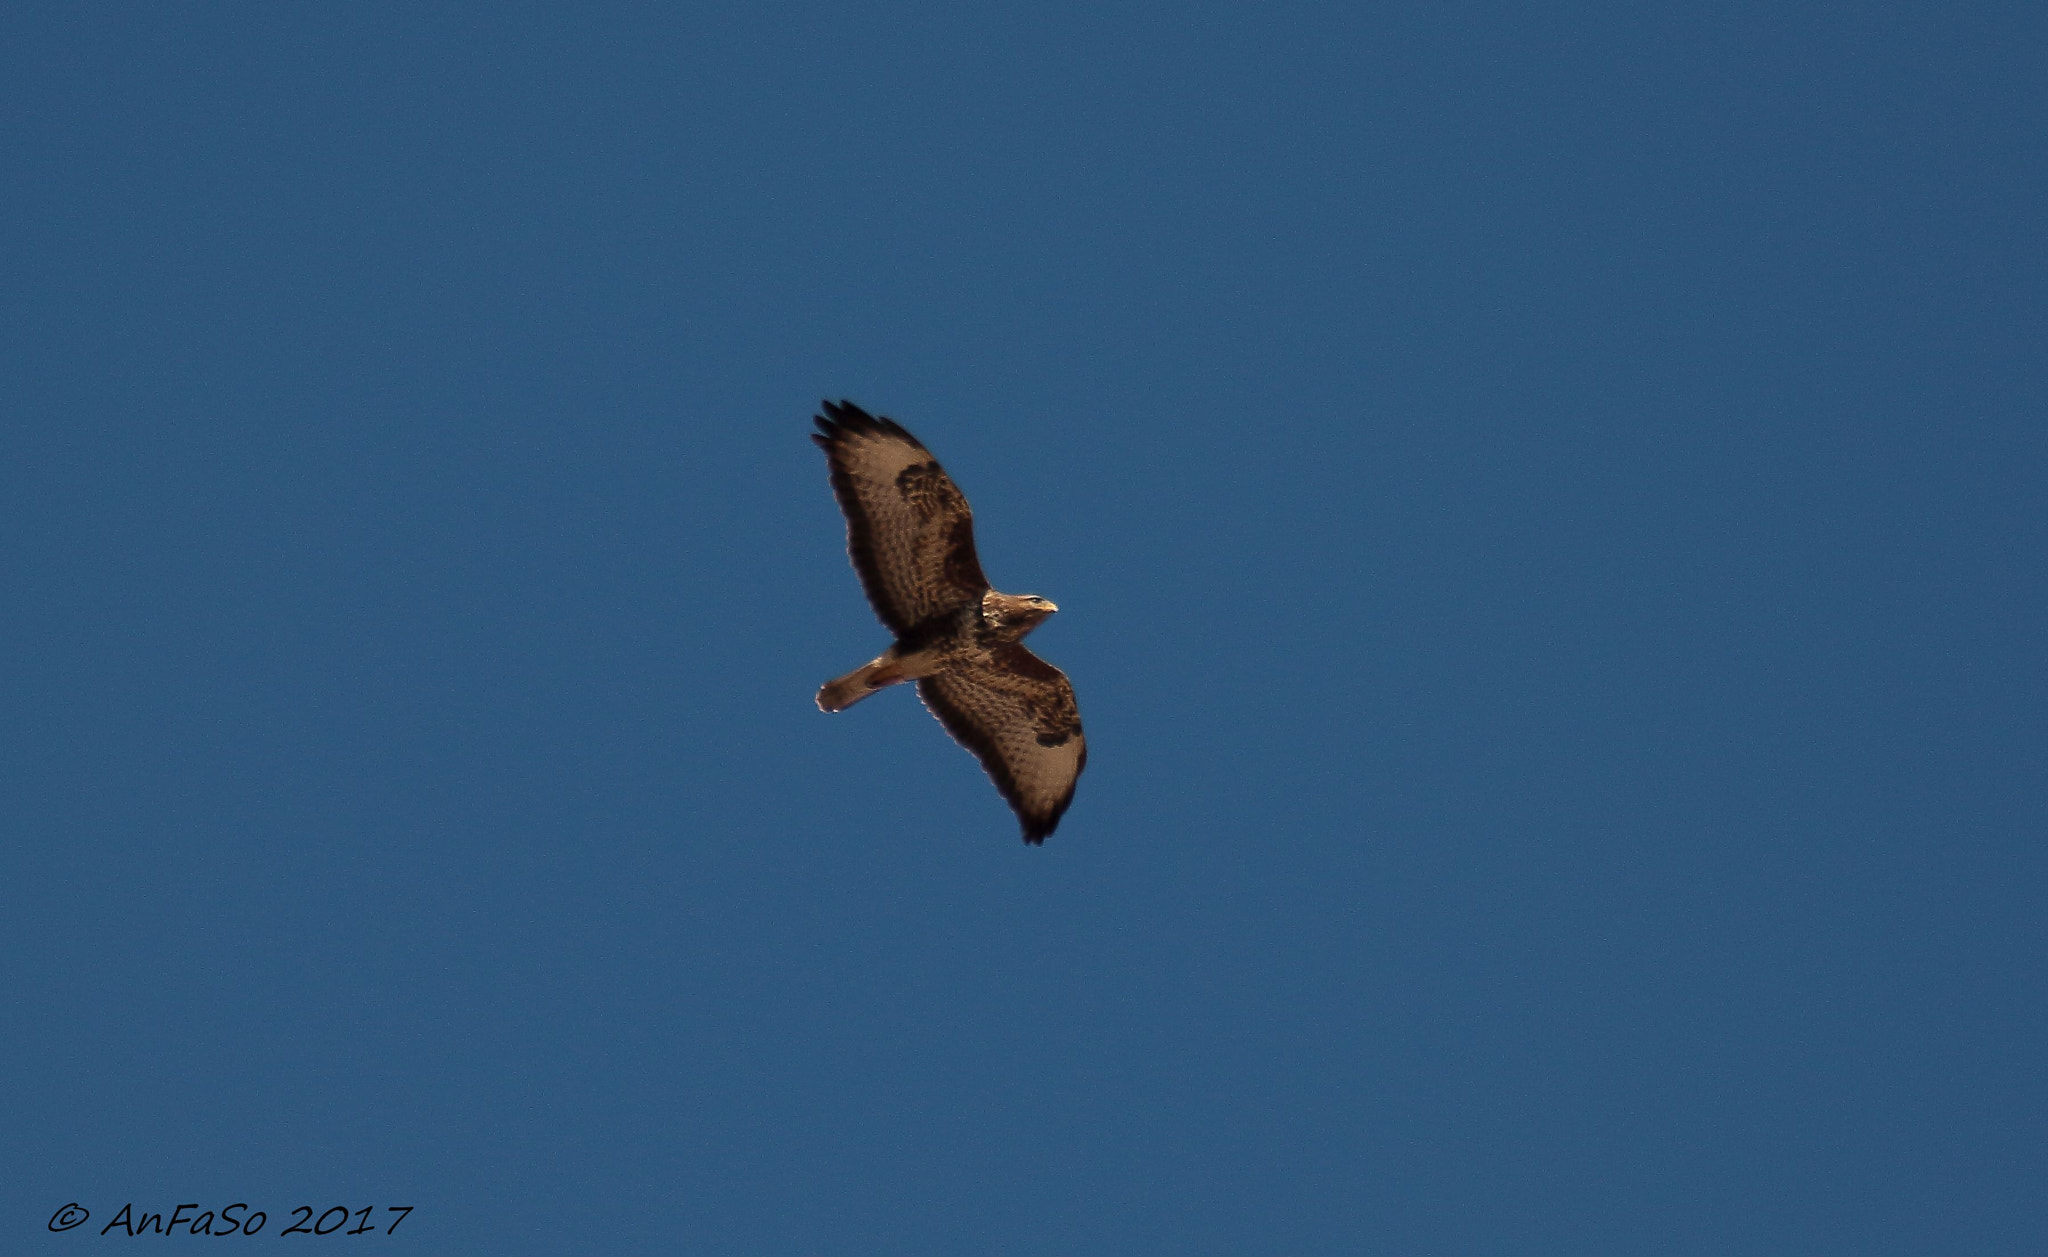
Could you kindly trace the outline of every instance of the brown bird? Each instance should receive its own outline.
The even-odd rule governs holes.
[[[897,639],[880,657],[820,688],[816,701],[824,712],[842,711],[880,688],[915,680],[921,700],[955,739],[975,754],[1019,818],[1025,842],[1037,845],[1053,832],[1070,803],[1086,758],[1086,745],[1071,684],[1062,672],[1027,650],[1021,639],[1058,608],[1042,597],[993,591],[977,561],[969,503],[924,445],[894,421],[869,415],[851,402],[825,402],[812,439],[827,453],[832,487],[848,523],[848,554],[878,617]]]

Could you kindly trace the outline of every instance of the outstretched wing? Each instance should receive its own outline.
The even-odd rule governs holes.
[[[1039,844],[1053,832],[1070,803],[1087,755],[1073,690],[1065,674],[1014,642],[997,650],[987,663],[967,664],[917,681],[920,698],[954,738],[975,754],[1019,818],[1026,843]]]
[[[893,420],[873,417],[851,403],[825,401],[813,438],[827,454],[832,487],[848,523],[848,552],[873,608],[885,626],[899,636],[933,615],[978,602],[989,587],[974,549],[971,511],[965,498],[925,447]]]

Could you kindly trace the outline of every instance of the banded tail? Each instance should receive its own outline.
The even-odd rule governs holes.
[[[879,689],[911,679],[896,660],[884,656],[826,684],[819,691],[815,700],[820,709],[826,712],[841,712]]]

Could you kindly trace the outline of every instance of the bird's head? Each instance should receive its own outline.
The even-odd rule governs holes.
[[[994,627],[1021,637],[1059,609],[1050,600],[1034,595],[1006,595],[992,592],[984,599],[984,616]]]

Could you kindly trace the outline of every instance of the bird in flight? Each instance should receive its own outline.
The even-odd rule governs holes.
[[[1068,808],[1087,756],[1073,688],[1064,674],[1029,651],[1020,640],[1058,608],[1042,596],[997,593],[983,574],[974,546],[971,511],[964,496],[922,443],[890,418],[872,416],[850,402],[827,401],[812,438],[827,454],[831,485],[848,523],[848,553],[874,611],[896,641],[873,661],[822,686],[816,698],[821,710],[838,713],[885,686],[915,680],[920,699],[952,736],[976,756],[1019,818],[1025,843],[1042,844]]]

